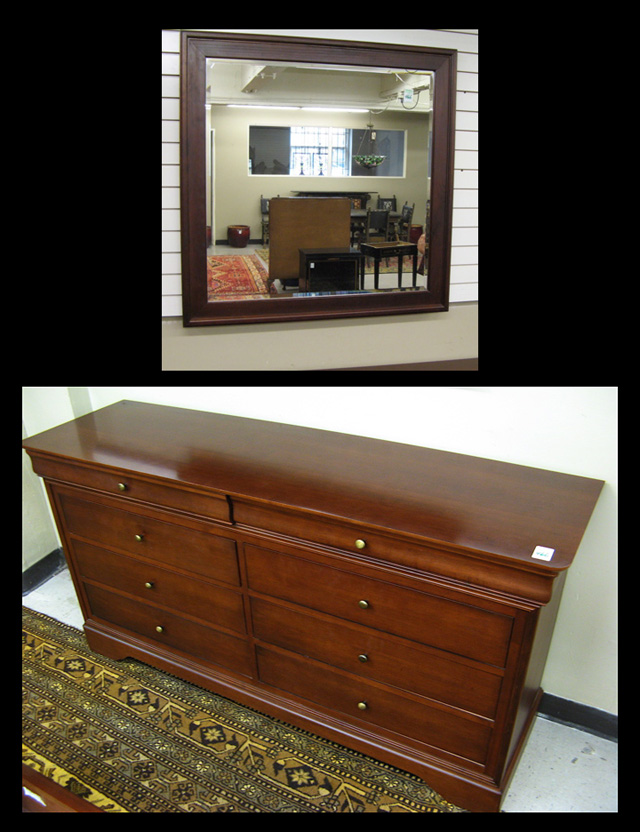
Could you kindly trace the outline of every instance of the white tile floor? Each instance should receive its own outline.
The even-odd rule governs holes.
[[[508,813],[523,812],[617,812],[617,743],[600,738],[588,733],[538,717],[503,804],[503,811]],[[23,605],[81,629],[83,621],[69,573],[66,569],[23,598]]]

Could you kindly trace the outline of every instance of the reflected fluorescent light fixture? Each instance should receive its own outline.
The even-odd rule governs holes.
[[[302,108],[295,106],[281,106],[259,105],[240,105],[228,104],[227,107],[232,108],[259,109],[287,110],[298,110]]]
[[[286,106],[272,105],[240,105],[228,104],[227,107],[234,108],[264,109],[277,110],[300,110],[318,112],[338,112],[361,113],[369,113],[368,109],[341,108],[323,107]]]
[[[367,113],[370,111],[366,109],[344,108],[320,107],[302,107],[301,109],[308,111],[321,112],[338,112],[361,113]]]

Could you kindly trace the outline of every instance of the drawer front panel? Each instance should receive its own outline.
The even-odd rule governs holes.
[[[125,503],[130,499],[135,499],[204,516],[212,519],[230,522],[228,503],[225,496],[192,491],[170,485],[148,481],[127,472],[114,472],[104,469],[94,469],[57,460],[38,457],[33,460],[35,469],[41,476],[104,491],[119,496]]]
[[[344,714],[350,718],[392,731],[480,763],[484,762],[493,723],[472,720],[421,704],[385,689],[346,677],[300,658],[270,651],[263,647],[257,647],[260,680],[265,683]],[[359,709],[359,702],[367,705],[365,710]]]
[[[322,545],[338,548],[351,553],[362,553],[370,557],[411,565],[420,565],[425,559],[429,561],[438,556],[437,550],[405,540],[401,542],[365,529],[334,522],[308,514],[233,500],[234,521],[239,524],[244,524]]]
[[[450,705],[492,718],[495,713],[502,677],[452,661],[445,656],[412,648],[403,642],[382,637],[374,631],[351,628],[339,621],[328,621],[314,617],[253,597],[251,602],[254,635],[260,639],[362,676],[438,700]]]
[[[84,585],[93,615],[148,638],[166,647],[175,648],[211,663],[247,676],[251,676],[251,663],[248,643],[242,639],[219,632],[202,625],[183,619],[176,615],[157,609],[89,584]],[[162,627],[162,631],[158,632],[157,627]]]
[[[63,510],[66,527],[69,532],[92,541],[123,550],[137,556],[157,560],[166,565],[177,567],[234,585],[240,584],[235,542],[229,539],[136,514],[130,511],[116,509],[88,501],[77,496],[59,492],[59,497]]]
[[[244,634],[246,630],[241,595],[230,590],[164,570],[155,564],[145,563],[130,557],[119,555],[78,540],[73,543],[75,559],[83,578],[106,584],[114,588],[140,597],[142,601],[150,601],[170,607],[179,612],[198,617],[212,624]]]
[[[521,571],[511,565],[469,557],[463,553],[434,547],[400,536],[388,536],[360,527],[316,517],[310,514],[233,499],[234,521],[239,524],[288,536],[293,542],[304,541],[314,545],[334,547],[350,554],[360,554],[379,561],[400,565],[513,595],[532,598],[547,603],[551,594],[549,577]]]
[[[511,618],[462,603],[455,602],[304,560],[246,545],[248,580],[251,589],[416,641],[490,664],[505,666],[512,624]]]
[[[325,545],[331,546],[353,552],[362,551],[356,545],[356,540],[361,540],[365,543],[364,552],[373,557],[384,557],[390,554],[393,548],[397,548],[397,544],[391,540],[379,535],[359,530],[355,527],[330,522],[321,518],[316,518],[311,515],[245,502],[233,499],[234,522],[259,528]],[[418,551],[422,548],[416,545],[408,544]]]

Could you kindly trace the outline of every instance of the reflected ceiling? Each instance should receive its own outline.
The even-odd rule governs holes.
[[[237,61],[224,61],[207,59],[206,103],[262,106],[325,107],[354,107],[369,109],[375,114],[390,110],[425,113],[432,109],[431,86],[431,72],[384,69],[361,69],[321,67],[311,64],[271,63],[267,65]]]

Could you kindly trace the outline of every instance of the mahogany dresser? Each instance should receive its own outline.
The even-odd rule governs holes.
[[[281,719],[419,775],[452,803],[476,811],[497,811],[542,696],[540,683],[564,580],[603,485],[602,481],[407,445],[230,416],[122,401],[24,441],[35,471],[44,478],[84,617],[90,648],[115,659],[133,657]]]

